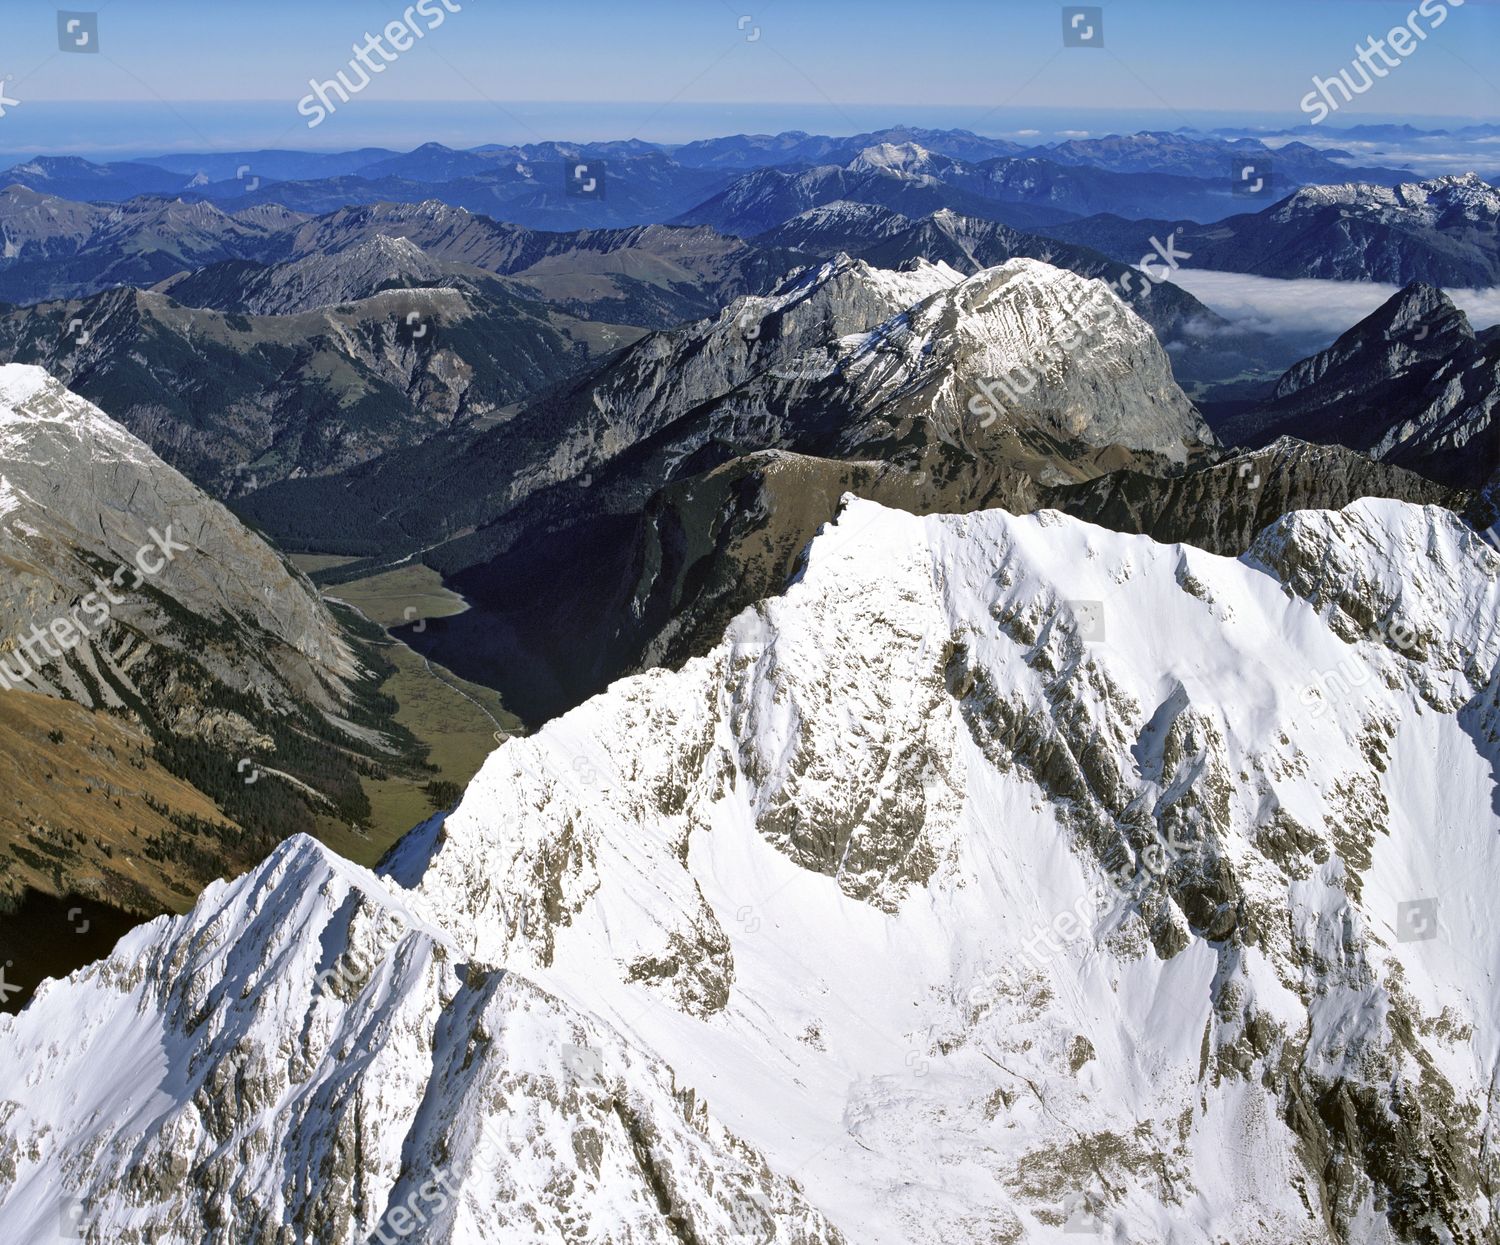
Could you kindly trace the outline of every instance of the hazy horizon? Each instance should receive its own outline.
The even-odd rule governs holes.
[[[1207,110],[1189,116],[1168,111],[1008,108],[977,115],[972,109],[929,105],[850,104],[837,107],[797,104],[669,105],[634,128],[630,118],[641,115],[613,102],[512,101],[502,104],[432,101],[399,103],[360,100],[319,128],[286,130],[284,101],[184,102],[62,102],[12,111],[0,124],[0,158],[66,154],[101,160],[266,149],[332,152],[375,146],[406,150],[431,142],[462,149],[491,143],[520,145],[542,141],[605,142],[635,139],[669,146],[737,134],[774,134],[793,131],[840,136],[898,127],[969,130],[984,137],[1003,138],[1029,145],[1147,130],[1238,128],[1268,132],[1294,129],[1307,118]],[[1406,124],[1422,130],[1454,130],[1492,122],[1485,118],[1366,114],[1323,125],[1302,139],[1326,143],[1356,126]],[[79,128],[85,119],[94,123],[87,134]]]
[[[0,79],[0,153],[138,155],[267,147],[320,150],[442,142],[455,147],[559,139],[590,141],[635,137],[669,144],[732,133],[792,130],[845,134],[901,123],[1008,136],[1015,130],[1107,132],[1232,124],[1280,128],[1307,123],[1309,85],[1348,68],[1356,45],[1411,21],[1422,27],[1420,43],[1370,90],[1346,101],[1327,126],[1407,121],[1444,129],[1500,114],[1500,6],[1482,0],[1422,0],[1421,11],[1379,0],[1312,5],[1276,0],[1253,6],[1205,6],[1174,0],[1091,7],[1102,26],[1092,47],[1066,46],[1063,6],[950,0],[916,19],[892,0],[825,0],[817,6],[700,4],[685,0],[644,0],[626,10],[592,0],[532,9],[486,8],[474,0],[422,0],[412,7],[331,0],[315,7],[270,0],[254,7],[112,3],[75,15],[27,0],[7,7]],[[312,126],[300,106],[313,86],[350,70],[365,79],[355,98]],[[384,32],[401,26],[414,22],[404,49]],[[382,52],[365,43],[368,74],[350,54],[373,36]],[[83,20],[74,39],[60,28],[70,18]],[[1257,55],[1274,39],[1275,56]]]

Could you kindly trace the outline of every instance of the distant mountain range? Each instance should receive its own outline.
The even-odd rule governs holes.
[[[313,217],[268,206],[227,213],[212,204],[146,198],[113,207],[77,204],[16,187],[0,193],[0,230],[11,257],[0,261],[0,292],[40,305],[0,310],[0,359],[41,364],[151,442],[175,465],[224,496],[284,478],[340,470],[443,430],[489,421],[651,331],[710,315],[737,297],[768,292],[789,274],[847,251],[893,269],[933,256],[967,275],[1017,257],[1038,258],[1118,286],[1168,345],[1184,378],[1285,368],[1291,357],[1267,357],[1264,341],[1240,333],[1171,283],[1156,286],[1096,251],[942,210],[922,221],[877,206],[835,202],[801,215],[749,241],[703,226],[651,226],[561,234],[530,230],[438,203],[357,207]]]
[[[233,210],[266,203],[315,214],[380,202],[414,202],[431,198],[532,228],[562,230],[654,223],[679,218],[716,222],[730,232],[758,232],[775,224],[763,199],[785,199],[788,216],[831,199],[861,199],[918,215],[942,207],[1019,226],[1098,212],[1180,215],[1195,220],[1213,220],[1233,212],[1232,177],[1236,162],[1255,162],[1267,170],[1265,194],[1283,194],[1301,185],[1356,179],[1391,186],[1402,179],[1400,170],[1353,167],[1302,143],[1290,143],[1275,151],[1254,139],[1150,132],[1034,147],[957,131],[898,128],[845,138],[800,134],[733,136],[669,148],[637,141],[576,144],[553,142],[456,150],[432,142],[405,154],[378,148],[328,154],[264,151],[97,163],[77,157],[37,156],[0,172],[0,186],[12,185],[83,202],[120,202],[147,194],[214,202]],[[570,184],[578,167],[593,162],[597,185],[589,194]]]
[[[1232,216],[1206,227],[1189,220],[1150,219],[1130,221],[1110,214],[1038,228],[1051,236],[1085,245],[1127,262],[1140,254],[1142,237],[1177,234],[1194,267],[1283,278],[1313,278],[1405,284],[1417,280],[1441,286],[1486,287],[1500,283],[1500,191],[1473,173],[1402,184],[1392,187],[1356,183],[1305,187],[1258,213]]]

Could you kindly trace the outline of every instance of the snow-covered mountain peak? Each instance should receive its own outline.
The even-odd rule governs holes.
[[[937,158],[929,151],[914,142],[894,143],[887,142],[865,148],[846,166],[848,172],[857,174],[878,172],[887,174],[920,175],[928,172]]]
[[[155,457],[148,447],[92,404],[72,393],[40,366],[0,363],[0,457],[7,461],[25,457],[39,466],[49,466],[57,449],[57,438],[62,437],[79,446],[87,444],[94,450],[119,454],[142,464]]]
[[[1484,1194],[1500,1024],[1489,1001],[1500,958],[1489,883],[1500,863],[1495,646],[1479,628],[1500,615],[1494,558],[1446,511],[1375,502],[1284,520],[1243,560],[1110,532],[1052,513],[915,517],[849,498],[786,593],[741,614],[706,656],[631,679],[491,756],[454,813],[413,835],[378,879],[298,842],[242,882],[210,891],[191,916],[158,922],[0,1028],[6,1066],[0,1201],[38,1225],[61,1189],[103,1216],[95,1239],[241,1240],[293,1221],[330,1245],[353,1245],[443,1166],[456,1191],[423,1229],[430,1242],[507,1242],[575,1217],[583,1237],[631,1244],[726,1240],[747,1213],[779,1245],[847,1240],[886,1245],[1064,1240],[1064,1229],[1204,1245],[1487,1239],[1495,1222]],[[1406,589],[1432,634],[1471,644],[1474,694],[1444,703],[1421,657],[1363,629],[1332,581]]]
[[[1440,507],[1420,507],[1370,497],[1339,511],[1308,511],[1289,514],[1262,532],[1246,558],[1269,569],[1287,589],[1319,610],[1326,626],[1350,642],[1374,643],[1413,660],[1407,674],[1428,701],[1455,712],[1493,680],[1500,653],[1500,603],[1495,586],[1500,577],[1500,555],[1470,528]]]
[[[895,311],[909,308],[935,292],[961,284],[965,277],[945,262],[932,263],[923,259],[903,271],[883,269],[842,252],[796,274],[769,297],[750,296],[730,308],[747,306],[761,308],[767,313],[783,311],[813,295],[849,298],[853,302],[852,289],[857,287],[876,295]]]
[[[1363,183],[1301,187],[1273,212],[1273,219],[1284,221],[1327,206],[1338,205],[1358,215],[1428,227],[1451,226],[1455,214],[1467,220],[1492,222],[1500,217],[1500,192],[1474,173],[1451,175],[1392,187]]]
[[[576,1010],[525,976],[462,960],[416,897],[297,835],[246,878],[209,887],[190,914],[143,925],[121,941],[112,957],[42,991],[21,1019],[0,1016],[0,1045],[27,1065],[46,1063],[47,1075],[3,1126],[22,1145],[0,1178],[8,1240],[41,1242],[74,1213],[91,1241],[272,1240],[293,1221],[313,1240],[353,1245],[376,1233],[404,1235],[417,1209],[428,1241],[513,1242],[527,1225],[553,1240],[583,1224],[593,1239],[657,1245],[680,1240],[659,1206],[662,1187],[707,1241],[755,1231],[792,1243],[840,1245],[841,1238],[788,1180],[775,1175],[660,1063],[608,1024]],[[293,1153],[313,1164],[318,1180],[288,1180]],[[65,1051],[50,1037],[65,1031]]]
[[[853,344],[848,370],[857,383],[906,393],[947,424],[950,437],[970,443],[992,424],[1035,423],[1053,433],[1091,445],[1118,445],[1184,458],[1190,443],[1212,443],[1212,435],[1174,379],[1169,361],[1152,330],[1104,284],[1036,260],[1018,258],[955,282]]]

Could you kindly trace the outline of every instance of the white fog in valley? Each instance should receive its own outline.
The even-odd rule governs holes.
[[[1285,279],[1181,267],[1172,274],[1171,280],[1233,323],[1236,328],[1276,335],[1325,335],[1330,342],[1390,299],[1401,288],[1393,283],[1351,282],[1315,278]],[[1446,289],[1449,298],[1466,313],[1476,332],[1500,323],[1500,286],[1480,289]]]

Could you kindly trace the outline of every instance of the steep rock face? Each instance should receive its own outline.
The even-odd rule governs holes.
[[[188,306],[202,306],[254,315],[288,315],[360,300],[389,288],[436,287],[447,284],[444,268],[407,239],[378,234],[332,254],[316,254],[264,269],[242,264],[231,265],[228,272],[213,268],[160,283],[157,290]],[[232,274],[240,276],[238,281],[224,279]]]
[[[1094,447],[1112,445],[1184,462],[1191,447],[1214,444],[1213,435],[1174,380],[1169,360],[1148,326],[1105,287],[1039,261],[1018,258],[978,274],[914,307],[900,323],[883,326],[851,351],[845,367],[867,410],[889,395],[900,408],[924,411],[962,445],[984,444],[987,418],[976,420],[974,396],[980,379],[994,381],[1000,393],[988,395],[1001,427],[1034,427],[1059,439]]]
[[[369,694],[370,674],[308,580],[288,568],[268,545],[116,423],[34,367],[0,366],[0,663],[0,697],[16,698],[5,718],[27,724],[51,718],[47,726],[14,732],[18,816],[5,816],[0,841],[0,912],[9,913],[28,888],[58,897],[78,892],[140,917],[181,904],[210,879],[257,862],[281,838],[331,811],[353,820],[361,809],[356,764],[360,756],[393,761],[405,733],[391,733]],[[28,693],[73,703],[94,714],[46,711]],[[34,784],[44,792],[22,808],[19,795]],[[29,964],[16,963],[13,978],[25,979]]]
[[[1258,445],[1284,435],[1345,445],[1453,485],[1477,489],[1500,464],[1500,431],[1496,427],[1496,407],[1500,400],[1500,333],[1490,330],[1476,337],[1466,317],[1441,290],[1417,282],[1403,289],[1324,351],[1294,366],[1282,378],[1269,401],[1227,422],[1220,431],[1229,439]]]
[[[329,711],[337,707],[357,669],[356,659],[310,583],[287,568],[273,550],[115,422],[33,366],[0,366],[0,535],[9,565],[4,606],[12,636],[29,618],[67,617],[100,577],[127,598],[110,606],[111,625],[135,632],[139,642],[209,661],[242,690],[262,688],[275,704],[308,697]],[[124,707],[112,684],[132,685],[115,662],[124,632],[105,634],[76,649],[77,659],[98,678],[100,661],[113,677],[101,685],[82,674],[74,661],[47,666],[27,685],[95,707]],[[214,645],[173,636],[172,605],[208,626],[221,625],[260,642]],[[143,547],[151,553],[144,566],[161,565],[157,575],[112,577],[117,567],[136,568],[136,554]],[[170,527],[172,549],[155,540]],[[132,598],[137,578],[148,591]]]
[[[721,399],[758,377],[787,389],[828,378],[835,369],[821,357],[830,342],[871,330],[936,292],[960,283],[961,275],[942,264],[917,263],[905,272],[886,271],[842,255],[794,276],[768,297],[746,296],[730,304],[715,320],[652,336],[639,343],[589,389],[592,404],[617,449],[634,444],[699,407]]]
[[[447,1163],[457,1190],[421,1229],[429,1241],[489,1241],[556,1232],[566,1203],[584,1239],[720,1241],[742,1217],[727,1201],[753,1192],[759,1234],[780,1244],[1050,1241],[1071,1232],[1237,1245],[1483,1241],[1494,1236],[1492,1079],[1500,1038],[1493,997],[1500,938],[1486,916],[1500,852],[1496,809],[1499,558],[1449,513],[1385,501],[1285,517],[1241,560],[1104,532],[1053,513],[919,518],[852,501],[785,596],[745,612],[706,657],[633,679],[491,757],[456,812],[409,835],[376,880],[297,842],[240,884],[211,889],[192,916],[138,930],[105,963],[45,990],[27,1014],[0,1022],[0,1051],[13,1071],[1,1110],[0,1218],[25,1241],[55,1221],[57,1192],[80,1199],[90,1241],[288,1240],[355,1241]],[[476,1158],[474,1136],[498,1126],[502,1162]]]
[[[790,277],[769,295],[738,298],[714,318],[647,336],[579,382],[539,399],[500,426],[473,437],[439,440],[327,485],[294,483],[247,502],[246,511],[293,545],[308,538],[319,519],[326,539],[329,497],[345,508],[371,505],[352,525],[362,538],[428,548],[458,530],[475,529],[440,555],[448,571],[472,566],[511,544],[521,506],[545,506],[548,525],[586,513],[631,514],[664,482],[750,451],[778,448],[843,457],[949,449],[956,454],[1027,457],[1040,471],[1049,451],[1119,444],[1179,462],[1212,438],[1173,379],[1167,357],[1146,326],[1105,288],[1044,264],[1021,261],[966,278],[944,265],[919,262],[893,272],[841,255]],[[1003,375],[1026,389],[1002,416],[975,414],[982,379]],[[548,489],[591,493],[591,501],[544,496]]]
[[[1320,406],[1367,396],[1375,389],[1382,388],[1417,365],[1439,362],[1444,356],[1472,341],[1473,334],[1464,315],[1439,288],[1416,282],[1402,290],[1322,352],[1298,363],[1284,374],[1273,391],[1273,398],[1293,408],[1287,414],[1308,412]]]
[[[609,375],[605,384],[592,386],[594,404],[610,424],[626,423],[626,435],[665,426],[695,407],[729,392],[766,371],[777,379],[802,379],[793,369],[800,355],[851,333],[865,332],[937,291],[958,283],[960,275],[942,264],[919,263],[907,272],[889,272],[842,255],[798,274],[768,297],[747,296],[729,305],[712,323],[701,323],[646,339]],[[650,410],[649,424],[641,417]]]

